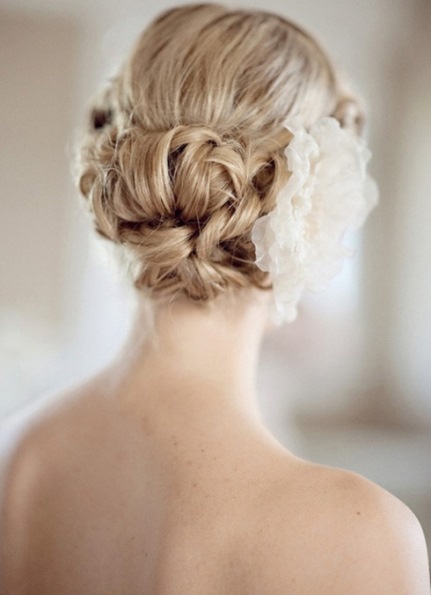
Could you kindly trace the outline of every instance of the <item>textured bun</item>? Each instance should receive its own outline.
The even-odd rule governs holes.
[[[307,126],[323,115],[334,115],[342,122],[347,118],[358,123],[352,109],[356,101],[343,93],[330,63],[315,41],[296,26],[276,15],[256,11],[230,10],[220,5],[202,4],[179,7],[166,11],[145,30],[119,74],[95,102],[89,113],[89,126],[80,150],[79,187],[88,204],[97,233],[121,246],[135,286],[150,289],[153,294],[184,295],[196,300],[210,300],[229,287],[271,287],[268,276],[256,266],[251,230],[255,221],[273,209],[277,194],[286,183],[289,176],[284,151],[292,135],[282,126],[287,117],[300,117]]]
[[[254,284],[260,287],[268,286],[267,276],[254,265],[254,247],[249,236],[255,219],[271,210],[277,189],[286,182],[287,170],[283,153],[289,134],[282,130],[281,138],[256,141],[224,137],[208,127],[180,125],[168,131],[145,131],[134,125],[119,132],[115,126],[103,132],[86,156],[86,167],[81,174],[79,187],[90,203],[97,232],[106,238],[125,246],[135,263],[142,265],[135,275],[135,287],[149,287],[158,292],[175,293],[181,292],[194,299],[205,300],[213,298],[227,286],[243,287]]]

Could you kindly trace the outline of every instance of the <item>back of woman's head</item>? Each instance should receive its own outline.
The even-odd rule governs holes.
[[[89,204],[97,233],[122,246],[135,286],[154,295],[183,296],[204,302],[231,288],[271,286],[267,273],[256,267],[251,231],[257,219],[272,210],[277,195],[289,177],[284,151],[291,137],[283,124],[286,118],[298,116],[306,127],[322,116],[335,116],[343,126],[361,127],[361,117],[355,100],[344,93],[333,67],[315,40],[296,26],[279,16],[265,12],[232,9],[216,4],[183,5],[163,13],[143,32],[121,71],[91,108],[88,131],[80,149],[80,189]]]

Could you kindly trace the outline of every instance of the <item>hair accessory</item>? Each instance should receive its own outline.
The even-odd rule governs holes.
[[[252,230],[252,240],[256,249],[256,265],[262,270],[268,272],[273,285],[276,323],[291,322],[297,318],[297,305],[304,290],[318,291],[324,289],[332,278],[342,270],[343,258],[353,256],[355,251],[341,243],[347,228],[359,228],[378,201],[378,191],[376,183],[367,173],[366,169],[371,153],[363,139],[350,130],[342,128],[334,117],[326,117],[318,120],[308,131],[296,120],[283,124],[294,135],[285,150],[288,168],[291,174],[286,185],[278,195],[274,209],[256,221]]]

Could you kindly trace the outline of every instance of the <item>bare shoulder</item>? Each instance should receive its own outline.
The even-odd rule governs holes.
[[[355,503],[362,504],[366,515],[366,531],[362,531],[359,523],[354,535],[357,539],[357,557],[352,562],[358,576],[364,569],[361,559],[362,555],[372,566],[372,571],[362,580],[365,588],[380,585],[380,593],[395,593],[430,594],[430,573],[428,552],[423,529],[417,517],[407,505],[388,491],[359,475],[350,473],[349,479],[357,490],[361,501],[354,499]]]
[[[83,385],[78,387],[38,399],[35,403],[31,403],[0,423],[0,460],[2,464],[2,469],[1,483],[3,496],[7,496],[14,485],[24,477],[28,479],[41,476],[42,470],[46,472],[61,462],[61,453],[72,452],[74,446],[78,445],[80,441],[75,439],[81,434],[83,435],[94,422],[92,411],[94,404],[90,386]]]
[[[302,543],[303,560],[314,553],[313,564],[314,573],[306,572],[311,568],[307,562],[302,570],[311,582],[306,586],[314,592],[331,595],[355,595],[377,593],[381,595],[430,595],[429,563],[427,548],[422,528],[416,516],[406,504],[382,487],[357,473],[341,469],[306,463],[304,467],[302,498],[301,509],[307,534]]]
[[[86,431],[86,414],[92,402],[84,398],[88,389],[83,386],[41,399],[38,403],[24,408],[0,424],[0,498],[1,510],[0,533],[0,593],[26,594],[32,592],[32,582],[37,573],[32,561],[39,563],[44,552],[49,550],[49,530],[51,523],[50,504],[57,499],[58,493],[62,488],[61,469],[67,467],[79,449],[78,443],[84,444],[83,437]]]
[[[346,504],[341,507],[343,513],[340,518],[341,522],[351,520],[345,546],[346,567],[338,580],[337,590],[344,593],[353,579],[357,581],[358,588],[351,592],[378,592],[382,594],[389,593],[394,595],[404,593],[429,595],[430,591],[429,560],[425,538],[420,522],[410,508],[398,498],[380,486],[360,475],[352,472],[345,472],[340,480],[338,497],[341,503],[345,500]],[[357,522],[352,522],[353,512]]]

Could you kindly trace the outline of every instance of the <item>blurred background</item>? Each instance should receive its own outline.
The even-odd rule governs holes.
[[[370,168],[380,187],[381,200],[361,234],[350,239],[357,253],[326,293],[306,296],[296,322],[279,330],[265,341],[259,375],[262,413],[273,433],[299,456],[361,473],[401,498],[419,517],[431,547],[431,275],[428,268],[431,256],[431,3],[427,0],[258,0],[251,2],[238,0],[234,5],[280,12],[314,33],[364,96],[369,108],[368,138],[374,155]],[[160,11],[176,3],[167,1],[123,0],[0,0],[0,125],[2,144],[0,159],[0,418],[7,416],[43,396],[80,382],[110,360],[127,334],[130,317],[128,295],[93,233],[73,187],[70,164],[74,139],[88,98],[116,69],[139,31]]]

